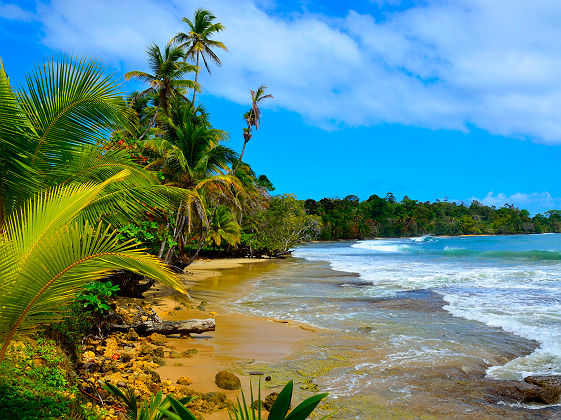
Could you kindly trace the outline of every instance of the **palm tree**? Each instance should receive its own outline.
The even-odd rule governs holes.
[[[265,93],[267,86],[261,84],[256,91],[250,90],[252,102],[250,110],[243,115],[248,127],[243,129],[244,144],[238,161],[234,170],[235,173],[242,160],[246,145],[252,137],[252,129],[258,130],[261,116],[260,103],[263,99],[273,98],[273,95]]]
[[[185,96],[186,89],[193,89],[195,92],[200,90],[199,86],[196,80],[195,81],[184,79],[190,73],[198,74],[198,67],[181,61],[185,56],[181,47],[167,44],[162,52],[159,46],[154,43],[146,49],[152,74],[140,71],[132,71],[125,74],[125,79],[137,78],[149,84],[150,87],[138,94],[138,98],[152,92],[157,98],[157,107],[151,122],[145,132],[141,135],[139,139],[143,139],[155,122],[160,108],[166,116],[169,114],[170,104],[173,98],[179,97],[188,100]]]
[[[218,206],[218,207],[212,219],[209,211],[206,216],[209,218],[209,231],[206,240],[207,244],[212,244],[219,248],[221,247],[223,241],[232,246],[233,246],[239,243],[241,238],[241,227],[235,220],[230,210],[225,206]]]
[[[202,9],[197,9],[195,13],[193,22],[185,17],[181,20],[186,23],[189,29],[188,33],[180,32],[171,41],[179,43],[179,47],[185,51],[185,57],[194,59],[197,67],[199,67],[199,59],[202,58],[205,67],[209,74],[211,73],[208,61],[212,61],[219,66],[223,64],[212,48],[218,48],[227,51],[226,47],[222,42],[210,39],[214,34],[224,30],[224,26],[220,23],[212,23],[216,18],[210,11]],[[193,90],[192,104],[195,100],[196,90]],[[195,83],[198,79],[198,72],[195,76]]]
[[[164,124],[164,135],[144,142],[146,148],[156,153],[160,157],[147,168],[160,170],[166,176],[166,185],[183,188],[191,192],[192,196],[183,202],[177,215],[174,233],[175,242],[179,242],[186,222],[190,230],[191,224],[192,208],[194,208],[203,225],[208,226],[205,205],[210,200],[218,201],[223,200],[230,201],[234,200],[233,192],[240,190],[240,184],[237,178],[227,174],[229,166],[236,160],[236,153],[231,149],[221,144],[227,137],[227,133],[211,127],[205,114],[201,115],[199,107],[193,108],[192,104],[178,103],[172,109],[170,115]],[[164,261],[169,261],[174,248],[170,248],[165,256]]]
[[[0,353],[0,362],[11,340],[18,331],[34,328],[57,320],[64,315],[67,306],[87,283],[105,276],[111,271],[117,269],[127,269],[159,280],[164,284],[186,294],[184,287],[177,277],[156,258],[136,248],[136,242],[120,243],[116,232],[109,227],[103,227],[101,223],[92,226],[84,216],[84,210],[100,196],[108,185],[121,181],[129,174],[126,170],[103,182],[75,185],[65,185],[46,190],[24,203],[20,209],[6,218],[0,236],[0,306],[2,310],[0,316],[0,335],[3,343]]]

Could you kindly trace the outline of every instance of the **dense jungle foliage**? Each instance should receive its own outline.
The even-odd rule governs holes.
[[[319,238],[323,240],[352,239],[361,239],[375,237],[389,237],[418,236],[426,234],[440,235],[503,234],[561,232],[561,211],[553,210],[531,217],[529,211],[509,205],[499,208],[486,206],[475,200],[469,206],[462,203],[444,201],[424,202],[413,200],[406,196],[401,201],[397,201],[391,192],[382,198],[374,194],[362,202],[353,194],[342,199],[336,198],[325,198],[318,201],[311,199],[305,200],[305,207],[308,213],[321,218],[322,226]]]

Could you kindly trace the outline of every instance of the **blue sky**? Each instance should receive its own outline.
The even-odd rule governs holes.
[[[374,193],[383,196],[388,192],[424,201],[446,198],[470,202],[474,198],[491,205],[515,204],[535,212],[561,207],[561,185],[558,174],[561,161],[561,32],[561,3],[553,0],[524,1],[452,0],[401,1],[397,0],[318,1],[230,0],[183,1],[131,0],[60,0],[0,2],[0,54],[13,83],[17,84],[33,66],[59,51],[100,58],[120,79],[126,70],[145,69],[144,48],[152,40],[162,44],[183,28],[180,20],[202,5],[214,12],[227,28],[220,36],[231,51],[221,54],[225,65],[202,77],[203,99],[217,126],[231,132],[231,147],[241,150],[242,113],[248,108],[249,90],[264,82],[276,99],[265,105],[262,126],[248,145],[245,157],[259,174],[266,173],[281,193],[295,193],[300,199],[356,195],[363,199]],[[134,89],[134,84],[124,83],[124,89]]]

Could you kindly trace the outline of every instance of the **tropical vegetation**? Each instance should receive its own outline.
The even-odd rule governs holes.
[[[303,201],[307,213],[321,219],[321,231],[318,237],[323,240],[358,239],[381,237],[419,236],[424,234],[443,235],[540,233],[551,232],[561,232],[561,211],[554,210],[532,216],[528,211],[509,204],[499,208],[484,205],[480,202],[474,200],[469,204],[451,202],[445,199],[434,202],[423,202],[411,199],[406,196],[400,201],[396,200],[393,194],[388,193],[384,198],[374,195],[361,202],[357,196],[351,195],[344,198],[324,198],[318,201],[311,199]]]

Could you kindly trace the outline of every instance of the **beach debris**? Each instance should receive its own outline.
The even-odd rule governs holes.
[[[137,307],[136,312],[132,317],[130,313],[118,313],[120,322],[111,322],[107,324],[107,328],[112,331],[118,331],[127,332],[127,340],[133,341],[137,340],[139,335],[145,336],[149,334],[151,343],[159,345],[164,345],[166,339],[165,335],[176,334],[187,335],[191,333],[201,334],[201,333],[215,330],[215,320],[211,318],[207,319],[196,319],[181,321],[165,321],[160,318],[151,307],[145,308]]]
[[[259,376],[264,375],[264,372],[258,371],[251,371],[250,370],[249,375],[255,375]]]
[[[229,390],[236,390],[241,388],[241,382],[239,378],[234,374],[228,371],[224,370],[217,373],[215,377],[215,382],[218,387],[222,389]]]

